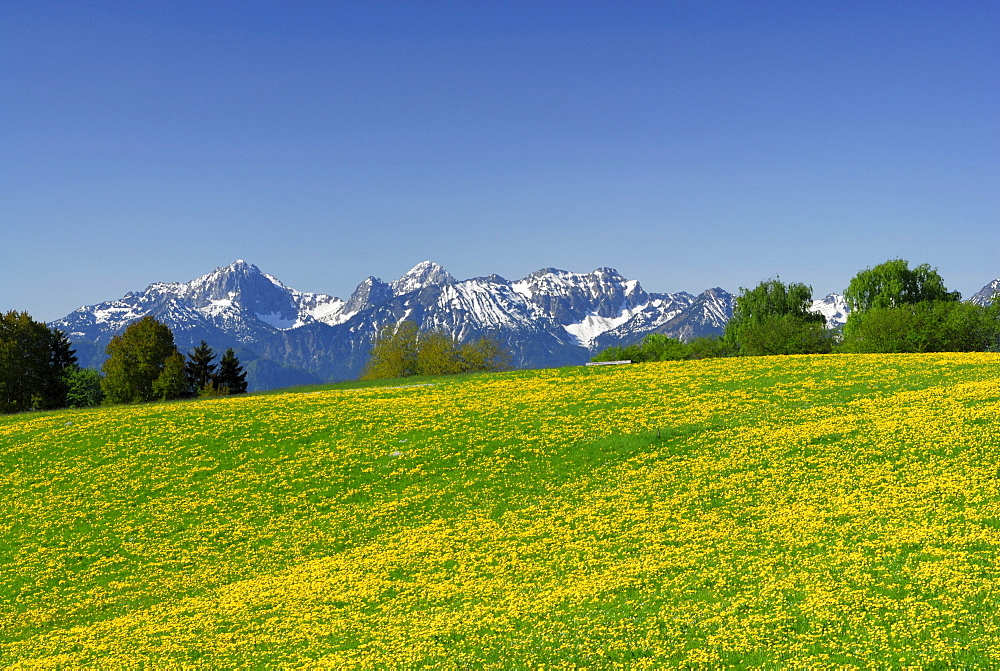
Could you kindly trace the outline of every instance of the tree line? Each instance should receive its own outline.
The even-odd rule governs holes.
[[[245,393],[247,389],[246,376],[232,348],[228,348],[217,366],[214,362],[215,354],[204,340],[185,357],[176,348],[171,330],[152,316],[147,316],[130,324],[122,334],[113,337],[105,350],[109,357],[103,366],[102,389],[107,400],[113,403],[128,403],[187,398],[202,395],[221,395]]]
[[[745,356],[831,353],[894,353],[1000,351],[1000,295],[986,306],[963,302],[959,293],[948,290],[937,270],[924,263],[912,269],[904,259],[893,259],[857,273],[843,294],[850,311],[842,330],[828,328],[822,315],[811,312],[812,287],[801,283],[785,283],[777,278],[764,280],[753,289],[742,288],[736,298],[733,313],[721,338],[700,339],[687,343],[658,334],[651,334],[638,345],[607,348],[594,357],[595,361],[630,359],[637,362],[740,355]]]
[[[215,354],[204,340],[185,358],[176,348],[173,335],[169,328],[150,316],[132,323],[121,335],[115,336],[105,349],[109,357],[102,367],[103,374],[94,369],[80,367],[67,334],[34,320],[25,312],[10,311],[0,316],[0,413],[92,406],[102,403],[128,403],[186,398],[202,395],[217,395],[245,393],[247,389],[246,374],[231,348],[227,350],[218,364],[214,363]]]

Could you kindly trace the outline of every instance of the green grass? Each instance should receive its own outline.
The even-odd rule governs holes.
[[[226,399],[0,417],[0,664],[88,666],[302,664],[378,666],[844,665],[987,665],[1000,654],[1000,438],[1000,359],[995,355],[765,357],[342,384]]]

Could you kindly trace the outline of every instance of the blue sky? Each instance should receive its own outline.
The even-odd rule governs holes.
[[[6,0],[0,8],[0,310],[18,309],[45,321],[158,281],[186,281],[243,257],[297,289],[346,296],[369,273],[390,281],[424,259],[437,261],[459,278],[498,273],[513,280],[547,265],[582,272],[609,265],[653,291],[737,290],[771,276],[812,285],[816,296],[843,290],[856,271],[896,257],[937,267],[950,287],[968,296],[1000,273],[1000,3],[990,2],[189,2],[61,2]]]

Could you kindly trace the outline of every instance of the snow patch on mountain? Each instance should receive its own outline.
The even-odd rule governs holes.
[[[991,302],[996,294],[1000,294],[1000,279],[997,279],[986,285],[969,299],[971,303],[985,307],[990,305]]]
[[[565,331],[579,344],[589,349],[597,337],[626,323],[642,310],[626,310],[614,317],[604,317],[594,314],[589,314],[580,322],[564,326]]]
[[[818,299],[813,301],[809,309],[810,312],[823,315],[826,320],[826,326],[831,329],[841,327],[846,323],[849,309],[843,296],[832,292],[822,299]]]

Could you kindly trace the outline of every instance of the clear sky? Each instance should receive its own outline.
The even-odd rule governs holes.
[[[751,287],[771,275],[812,285],[816,296],[843,290],[856,271],[895,257],[938,267],[949,288],[969,296],[1000,273],[1000,2],[990,1],[762,2],[413,1],[374,2],[64,2],[5,0],[0,4],[0,310],[24,310],[45,321],[158,281],[187,281],[242,257],[297,289],[345,296],[369,273],[390,281],[423,259],[438,261],[459,279],[496,273],[513,280],[548,265],[579,272],[610,265],[651,292]]]

